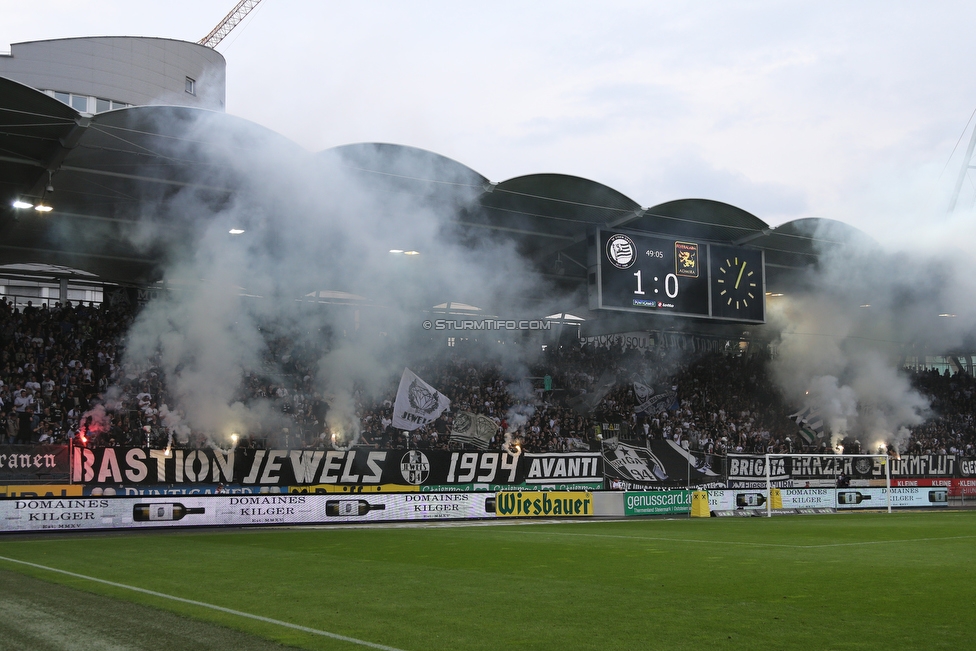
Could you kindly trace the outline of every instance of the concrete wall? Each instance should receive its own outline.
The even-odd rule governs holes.
[[[11,45],[11,55],[0,55],[0,75],[41,90],[58,91],[101,98],[132,105],[167,104],[224,111],[226,63],[222,55],[212,49],[193,43],[169,39],[138,37],[87,37],[18,43]],[[195,80],[195,94],[186,93],[186,77]]]

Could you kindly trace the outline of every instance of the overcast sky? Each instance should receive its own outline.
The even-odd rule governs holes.
[[[265,0],[217,49],[227,58],[227,111],[277,131],[312,151],[355,142],[389,142],[428,149],[459,161],[496,182],[531,173],[563,173],[589,178],[617,189],[645,207],[689,196],[734,203],[773,225],[801,216],[842,220],[897,248],[924,241],[921,224],[957,245],[972,232],[974,185],[967,180],[963,212],[947,217],[945,209],[971,133],[963,131],[975,108],[976,2],[866,2],[513,2]],[[19,41],[95,35],[159,36],[197,42],[234,6],[236,0],[89,0],[0,0],[0,51]]]

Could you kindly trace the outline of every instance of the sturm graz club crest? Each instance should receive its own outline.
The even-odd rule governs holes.
[[[607,256],[610,262],[616,267],[620,269],[626,269],[633,265],[636,260],[636,248],[634,242],[628,236],[621,234],[615,234],[608,239],[606,247]]]
[[[857,458],[854,464],[854,469],[856,473],[861,474],[870,474],[873,469],[873,461],[868,458]]]
[[[416,379],[412,381],[408,390],[408,399],[411,406],[414,410],[427,414],[434,412],[438,406],[438,399],[436,394],[425,387]]]
[[[424,453],[418,450],[411,450],[402,456],[400,464],[401,475],[407,483],[414,485],[419,485],[424,483],[428,478],[430,471],[430,462]]]

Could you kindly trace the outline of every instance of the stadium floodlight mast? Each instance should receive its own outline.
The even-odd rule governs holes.
[[[772,516],[772,505],[770,461],[774,458],[823,458],[828,457],[841,459],[852,458],[882,458],[885,469],[886,489],[885,493],[887,512],[892,514],[891,497],[890,455],[886,453],[882,454],[841,454],[833,455],[815,454],[769,453],[764,455],[765,461],[767,518]]]

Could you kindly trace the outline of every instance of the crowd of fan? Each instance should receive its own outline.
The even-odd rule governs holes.
[[[392,427],[397,378],[391,378],[386,393],[370,397],[362,388],[352,391],[343,428],[336,425],[334,398],[319,392],[316,371],[323,350],[269,335],[264,368],[245,373],[236,397],[243,402],[269,400],[282,417],[274,431],[251,433],[236,442],[241,447],[329,448],[353,443],[380,448],[459,449],[462,445],[452,438],[453,418],[460,410],[485,415],[498,425],[489,449],[518,448],[527,451],[563,451],[597,449],[603,436],[617,436],[623,439],[671,439],[690,451],[708,454],[828,451],[826,439],[807,443],[788,416],[790,411],[770,379],[763,356],[710,353],[690,357],[676,350],[641,350],[575,345],[552,346],[514,373],[500,365],[453,354],[418,365],[417,374],[449,398],[452,407],[429,425],[408,432]],[[67,443],[94,446],[200,447],[212,444],[207,433],[185,429],[176,437],[167,411],[172,403],[160,365],[150,365],[137,372],[121,369],[122,341],[135,316],[130,308],[76,304],[17,308],[0,298],[0,441],[7,443]],[[912,374],[913,385],[932,400],[932,416],[912,429],[912,437],[900,447],[903,453],[949,453],[976,457],[976,383],[970,375],[923,371]],[[355,442],[347,437],[359,429]]]

